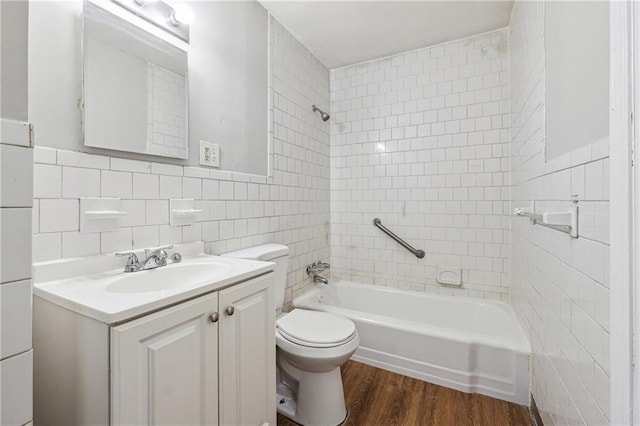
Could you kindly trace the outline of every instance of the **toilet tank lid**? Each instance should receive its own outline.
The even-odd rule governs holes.
[[[289,248],[285,245],[271,243],[273,244],[266,244],[248,248],[229,252],[221,255],[222,256],[245,259],[268,261],[280,257],[285,256],[289,254]]]

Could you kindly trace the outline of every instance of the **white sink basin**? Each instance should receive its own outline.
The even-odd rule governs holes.
[[[124,273],[124,259],[109,255],[41,263],[34,266],[35,276],[34,295],[81,314],[108,324],[115,324],[146,313],[184,301],[269,272],[273,270],[273,263],[246,260],[207,255],[202,254],[202,243],[192,243],[179,247],[183,254],[183,261],[154,269],[128,273]]]
[[[161,291],[180,288],[180,287],[191,286],[195,283],[208,282],[213,282],[217,278],[229,272],[230,265],[220,262],[209,261],[205,263],[195,263],[171,264],[165,267],[123,274],[112,278],[113,282],[105,286],[105,291],[113,293],[136,293]]]

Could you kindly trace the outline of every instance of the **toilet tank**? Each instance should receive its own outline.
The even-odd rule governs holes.
[[[286,245],[278,244],[265,244],[222,254],[222,256],[251,260],[275,262],[274,273],[275,275],[274,280],[275,284],[274,291],[274,301],[276,310],[279,314],[283,305],[286,286],[288,267],[288,260],[289,250]]]

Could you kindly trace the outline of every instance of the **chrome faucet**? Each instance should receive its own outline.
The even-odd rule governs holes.
[[[134,272],[162,267],[167,265],[167,259],[169,256],[166,250],[172,249],[174,245],[170,245],[151,249],[144,249],[145,259],[140,262],[135,252],[119,252],[114,254],[117,256],[128,256],[127,262],[125,266],[124,272]],[[181,261],[181,256],[179,253],[175,253],[170,257],[174,263]]]
[[[315,275],[314,273],[313,279],[314,283],[320,283],[325,284],[325,285],[329,283],[328,279],[323,277],[319,275]]]
[[[308,275],[312,274],[316,274],[330,268],[330,264],[319,261],[318,261],[306,267],[306,271]]]
[[[306,267],[307,274],[312,276],[314,283],[328,284],[328,279],[323,277],[317,274],[330,268],[330,264],[318,261]]]

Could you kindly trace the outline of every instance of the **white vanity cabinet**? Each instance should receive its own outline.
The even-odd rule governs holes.
[[[271,287],[274,273],[269,273],[118,324],[106,324],[76,313],[39,298],[34,303],[36,330],[34,341],[35,353],[40,355],[36,376],[35,419],[39,425],[109,424],[116,425],[276,425],[275,394],[275,316]]]
[[[218,312],[218,293],[213,293],[118,326],[111,328],[111,420],[114,425],[148,425],[153,424],[174,425],[218,425],[218,404],[211,403],[218,400],[218,319],[214,324],[209,318]]]

